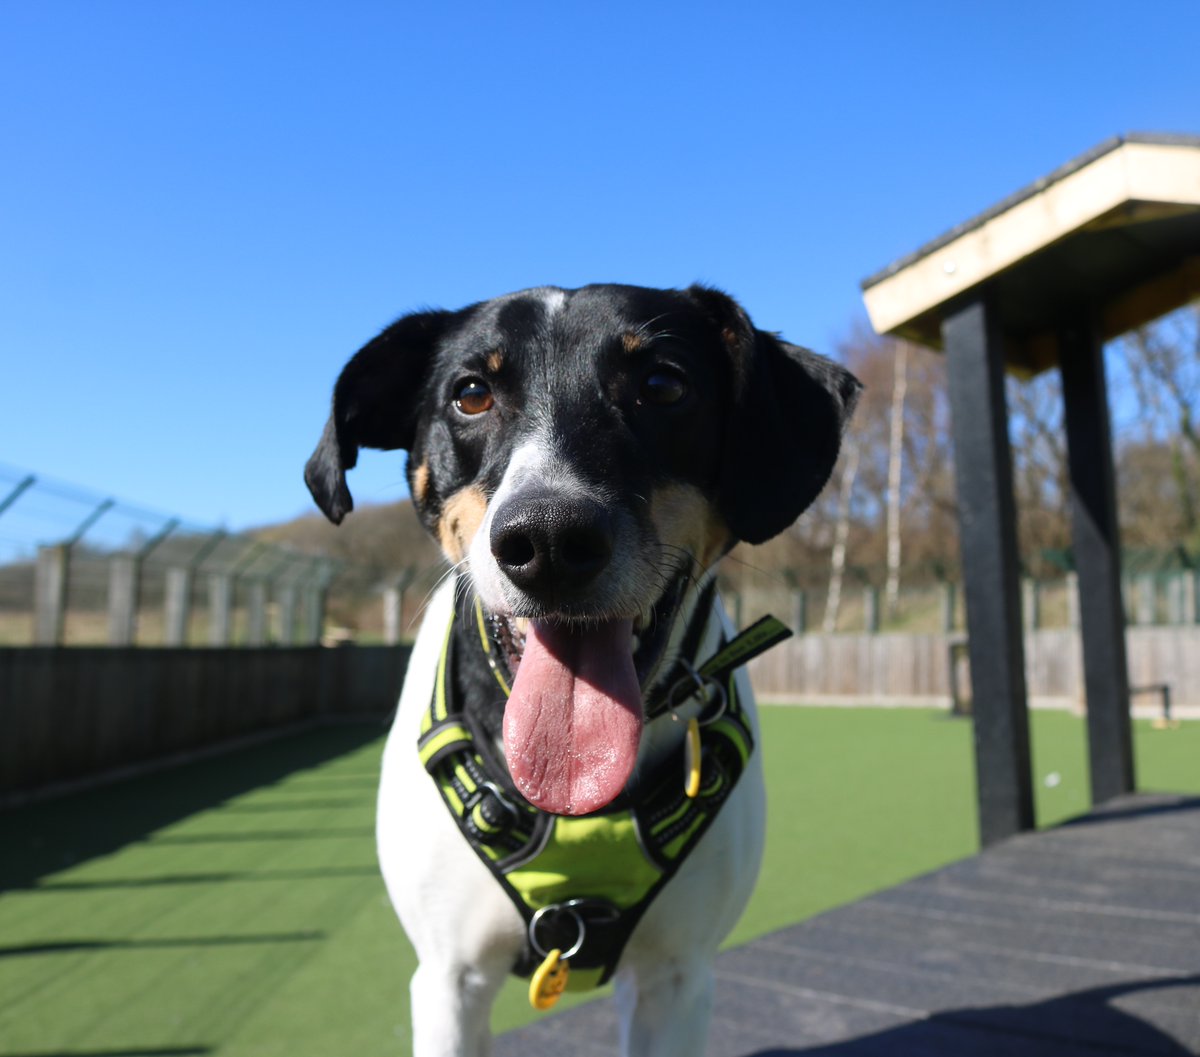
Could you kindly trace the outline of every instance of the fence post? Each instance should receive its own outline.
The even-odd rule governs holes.
[[[386,587],[383,593],[383,610],[384,640],[387,645],[398,645],[401,619],[402,591],[398,586],[393,584]]]
[[[304,626],[303,645],[318,645],[322,640],[327,589],[323,578],[317,582],[308,584],[305,589],[303,602],[304,618]]]
[[[800,635],[805,633],[807,629],[808,619],[807,594],[803,589],[797,589],[793,596],[793,629],[795,634]]]
[[[173,566],[167,569],[165,578],[164,617],[164,644],[168,646],[185,646],[187,641],[192,585],[192,574],[190,568]]]
[[[1069,572],[1066,578],[1068,621],[1068,626],[1073,629],[1078,629],[1080,625],[1080,610],[1078,576],[1076,572]]]
[[[257,578],[249,581],[247,587],[247,645],[254,647],[264,646],[267,642],[267,582]]]
[[[276,597],[278,612],[278,629],[277,642],[282,645],[293,645],[295,640],[296,590],[294,584],[282,584],[277,588]]]
[[[947,581],[942,584],[941,615],[941,624],[943,632],[950,633],[954,631],[957,620],[956,610],[957,598],[957,592],[956,585],[952,582]]]
[[[1034,579],[1027,577],[1022,581],[1023,607],[1025,619],[1026,630],[1038,630],[1041,626],[1041,594],[1040,583]]]
[[[214,646],[229,646],[231,635],[231,614],[233,589],[233,580],[229,574],[215,572],[208,574],[209,623],[209,645]]]
[[[866,632],[872,634],[878,633],[880,629],[880,593],[878,588],[868,585],[864,590],[864,627]]]
[[[108,603],[108,645],[113,646],[130,646],[135,642],[140,578],[140,562],[137,556],[132,554],[113,554],[109,560]]]
[[[319,645],[322,639],[326,604],[329,585],[333,577],[333,568],[328,560],[316,559],[310,567],[308,577],[304,583],[301,601],[303,632],[299,642],[304,645]]]
[[[1178,626],[1184,623],[1184,602],[1183,591],[1184,577],[1176,573],[1169,576],[1165,583],[1166,615],[1166,623],[1171,626]]]
[[[1156,584],[1153,575],[1143,575],[1137,579],[1136,604],[1136,622],[1140,625],[1151,625],[1156,622],[1157,596]]]
[[[66,544],[39,547],[35,573],[34,645],[62,645],[65,618],[68,558],[70,547]]]

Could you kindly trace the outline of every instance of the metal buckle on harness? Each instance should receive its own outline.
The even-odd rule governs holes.
[[[566,961],[582,949],[587,933],[586,915],[594,925],[612,924],[619,919],[619,909],[605,900],[577,898],[558,903],[550,904],[537,910],[530,920],[527,932],[530,945],[539,956],[547,957],[551,949],[559,949],[561,958]],[[538,937],[538,929],[543,923],[552,928],[562,914],[575,925],[576,935],[575,942],[565,949],[560,945],[546,937],[551,944],[550,948],[545,947]]]
[[[486,780],[479,783],[478,794],[469,806],[470,810],[481,803],[485,793],[490,793],[494,800],[509,817],[509,825],[515,825],[520,822],[520,813],[517,807],[494,782]]]

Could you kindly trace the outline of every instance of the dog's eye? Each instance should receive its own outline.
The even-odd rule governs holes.
[[[459,383],[455,393],[454,404],[461,412],[468,415],[476,415],[490,410],[494,403],[494,398],[490,389],[485,382],[476,378],[471,378]]]
[[[650,372],[642,382],[639,398],[639,403],[648,403],[662,406],[675,404],[682,400],[688,390],[686,379],[673,368],[659,367]]]

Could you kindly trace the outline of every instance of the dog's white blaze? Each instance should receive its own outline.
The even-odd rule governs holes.
[[[514,450],[498,489],[489,501],[486,514],[468,550],[469,571],[476,590],[485,606],[493,612],[507,613],[511,611],[505,588],[511,585],[496,563],[491,547],[491,529],[496,511],[528,481],[533,478],[556,486],[565,476],[562,465],[547,438],[538,433]]]
[[[467,551],[467,566],[476,592],[488,610],[509,616],[529,606],[522,593],[499,568],[491,549],[491,530],[496,513],[526,485],[535,482],[539,489],[547,489],[563,497],[582,496],[597,498],[596,490],[580,478],[559,452],[551,431],[545,427],[534,433],[514,450],[499,487],[489,501],[486,514]],[[605,580],[600,606],[611,615],[632,616],[649,609],[661,584],[660,578],[638,544],[632,522],[627,518],[618,517],[615,534],[613,559]]]
[[[541,293],[542,300],[547,320],[551,319],[565,307],[566,301],[566,295],[563,290],[555,288],[545,288]]]

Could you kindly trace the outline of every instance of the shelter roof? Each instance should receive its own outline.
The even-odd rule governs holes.
[[[1097,314],[1104,339],[1116,336],[1200,297],[1200,136],[1132,134],[1110,139],[866,279],[861,285],[874,329],[940,349],[942,319],[966,299],[984,290],[1004,338],[1007,366],[1018,371],[1035,372],[1057,363],[1057,327],[1078,318],[1081,310]]]

